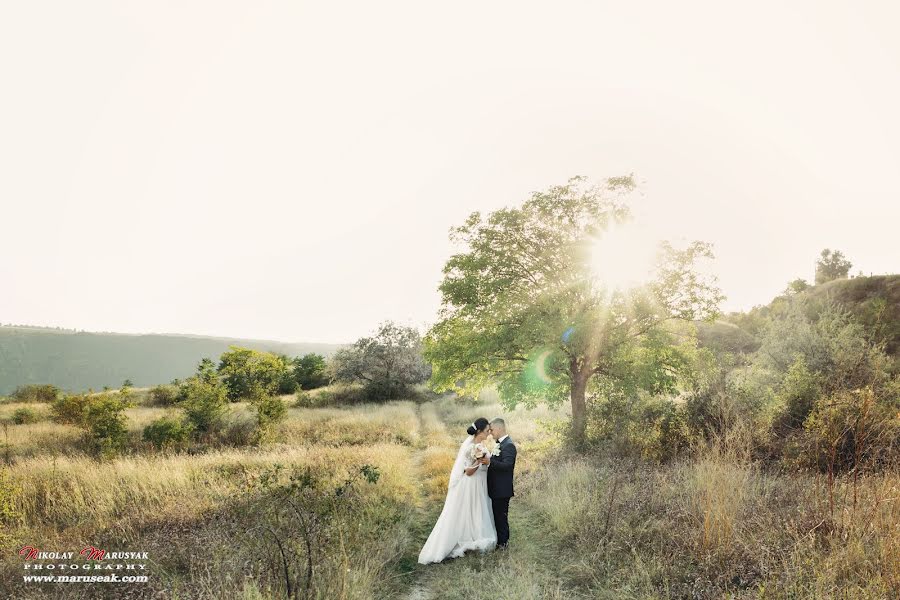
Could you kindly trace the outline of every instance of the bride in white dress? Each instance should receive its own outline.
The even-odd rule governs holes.
[[[487,437],[489,421],[480,417],[468,429],[469,436],[462,443],[450,475],[446,500],[442,511],[418,558],[420,564],[437,563],[449,557],[461,557],[466,551],[474,550],[486,551],[495,548],[497,539],[490,499],[487,490],[487,465],[477,463],[471,456],[472,447]]]

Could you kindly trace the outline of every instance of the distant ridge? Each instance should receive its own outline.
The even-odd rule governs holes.
[[[17,386],[32,383],[51,383],[67,391],[100,390],[105,386],[118,387],[128,378],[137,386],[149,386],[189,376],[202,358],[207,357],[215,361],[231,344],[294,356],[315,352],[329,357],[342,345],[321,343],[292,343],[276,341],[183,334],[160,334],[100,333],[43,327],[2,325],[0,329],[0,395],[10,394]]]

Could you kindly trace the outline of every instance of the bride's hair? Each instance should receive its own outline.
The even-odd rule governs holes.
[[[468,427],[467,432],[470,435],[474,435],[479,432],[484,430],[489,425],[489,421],[485,418],[482,417],[478,418]]]

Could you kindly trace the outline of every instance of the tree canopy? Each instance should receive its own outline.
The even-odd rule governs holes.
[[[818,285],[837,279],[846,278],[852,265],[850,261],[846,259],[842,252],[836,250],[834,251],[826,248],[822,251],[816,264],[815,283]]]
[[[681,250],[667,243],[660,244],[651,280],[635,288],[618,289],[594,275],[591,260],[612,263],[630,259],[611,249],[598,259],[594,250],[611,227],[627,223],[631,214],[624,200],[636,187],[632,176],[609,178],[600,185],[591,185],[583,176],[531,196],[521,207],[500,209],[484,217],[474,212],[462,225],[451,230],[451,239],[464,249],[447,260],[439,289],[443,298],[439,320],[425,337],[425,356],[432,366],[432,386],[438,390],[454,390],[472,394],[494,383],[506,404],[571,401],[575,441],[584,439],[588,394],[609,393],[610,386],[631,391],[642,389],[654,392],[672,390],[685,357],[681,351],[684,334],[669,325],[676,320],[712,319],[722,298],[713,278],[698,273],[697,260],[713,256],[709,245],[698,241]]]
[[[392,322],[383,322],[373,336],[360,338],[352,346],[339,350],[332,359],[331,367],[335,380],[347,382],[360,382],[365,385],[367,394],[371,399],[388,399],[397,398],[408,392],[411,386],[426,380],[431,372],[428,366],[423,360],[421,336],[415,328],[400,326]]]

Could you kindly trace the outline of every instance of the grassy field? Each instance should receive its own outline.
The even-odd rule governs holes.
[[[333,484],[360,465],[375,465],[380,475],[376,483],[359,483],[349,519],[333,512],[332,533],[315,552],[313,598],[494,599],[530,598],[891,598],[900,590],[900,479],[896,473],[830,483],[812,474],[771,473],[748,459],[739,437],[722,441],[693,459],[662,466],[639,461],[569,454],[553,429],[566,414],[546,409],[505,411],[489,397],[476,404],[449,399],[323,408],[290,408],[273,442],[257,447],[215,449],[196,454],[134,453],[100,463],[79,451],[79,430],[46,420],[6,427],[3,442],[8,466],[1,472],[0,509],[6,507],[0,580],[0,596],[26,598],[278,598],[278,557],[262,535],[249,534],[246,517],[257,505],[246,504],[248,483],[274,465],[311,467]],[[510,549],[422,567],[416,563],[417,554],[441,510],[450,467],[466,427],[475,417],[504,415],[519,448]],[[142,584],[22,584],[23,562],[14,552],[26,543],[44,550],[76,550],[83,546],[149,552],[150,581]],[[127,411],[134,440],[144,425],[167,410],[139,405]],[[8,418],[18,406],[0,404],[0,421]],[[233,410],[247,414],[248,407],[239,403]]]

